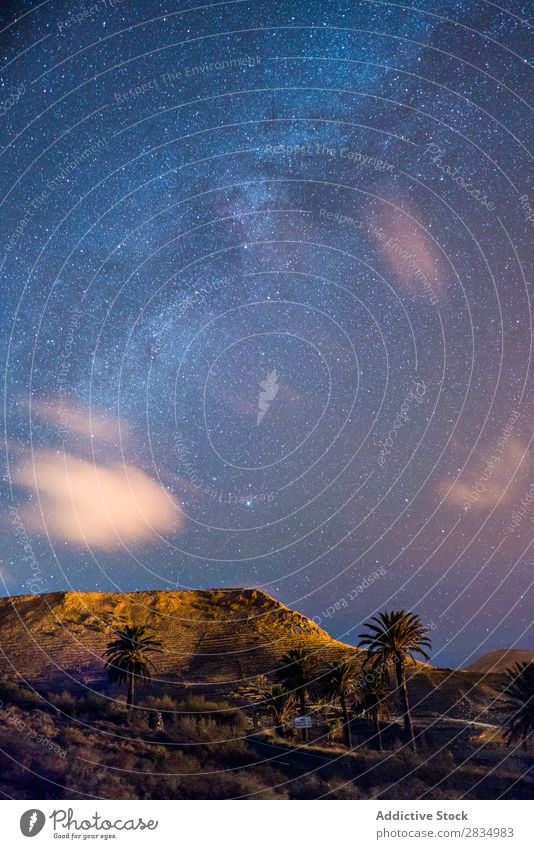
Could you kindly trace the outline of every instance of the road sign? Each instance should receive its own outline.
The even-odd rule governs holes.
[[[308,714],[303,716],[299,716],[294,718],[293,722],[295,728],[308,728],[312,727],[312,718]]]

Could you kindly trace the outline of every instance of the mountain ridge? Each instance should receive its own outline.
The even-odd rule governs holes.
[[[534,661],[534,648],[501,648],[489,651],[475,659],[472,663],[466,666],[465,669],[470,672],[489,673],[497,673],[502,672],[511,667],[516,663]]]
[[[199,681],[237,681],[270,673],[289,648],[304,647],[326,660],[360,653],[358,649],[335,640],[305,615],[293,610],[261,590],[241,588],[215,588],[206,590],[159,590],[128,592],[87,592],[67,590],[43,594],[0,598],[0,635],[2,650],[8,668],[29,682],[44,680],[55,682],[62,678],[79,679],[83,683],[104,678],[103,652],[116,627],[127,623],[148,625],[156,629],[165,651],[158,659],[159,676],[193,683]]]

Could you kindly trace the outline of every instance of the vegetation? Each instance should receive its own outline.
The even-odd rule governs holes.
[[[278,746],[286,747],[289,754],[270,764],[265,759],[265,750],[258,748],[248,712],[221,698],[208,700],[200,696],[147,696],[138,701],[138,708],[121,730],[126,716],[108,698],[89,695],[33,693],[26,687],[7,682],[1,687],[4,706],[0,713],[0,793],[19,799],[81,799],[90,796],[103,799],[369,799],[453,799],[532,798],[533,782],[519,757],[506,758],[506,750],[499,741],[481,745],[466,733],[455,746],[444,749],[441,739],[427,746],[424,752],[415,755],[398,742],[384,740],[383,753],[358,742],[350,753],[326,742],[326,731],[314,730],[318,735],[308,751],[321,755],[323,766],[317,771],[311,766],[309,757],[293,760],[291,743],[285,738],[275,738]],[[150,729],[147,719],[151,710],[159,710],[165,717],[165,732]],[[72,718],[58,712],[56,704],[68,705]]]
[[[163,652],[160,641],[154,638],[152,629],[145,626],[138,626],[126,625],[116,632],[116,638],[108,643],[105,653],[106,661],[106,670],[110,682],[122,684],[128,682],[128,688],[126,707],[130,711],[135,705],[135,688],[136,680],[148,681],[152,678],[151,669],[155,668],[150,658],[150,654]]]
[[[534,661],[518,663],[506,671],[507,679],[505,693],[508,699],[507,708],[511,713],[505,720],[503,724],[505,739],[508,745],[521,741],[525,747],[534,734]]]
[[[290,721],[294,713],[295,700],[294,694],[285,689],[284,685],[275,685],[269,689],[264,690],[264,694],[265,702],[273,717],[275,733],[283,734],[286,726]]]
[[[401,610],[389,612],[382,612],[363,625],[369,630],[359,635],[359,646],[367,649],[369,661],[373,670],[387,670],[391,664],[395,673],[398,689],[402,704],[405,733],[411,747],[415,751],[415,740],[406,683],[406,663],[408,659],[414,660],[414,655],[419,653],[426,661],[431,660],[427,651],[431,649],[431,643],[427,635],[429,631],[423,624],[419,616],[413,613]]]
[[[153,658],[169,642],[164,628],[125,625],[116,630],[104,653],[107,682],[100,671],[97,688],[85,691],[79,684],[60,690],[65,684],[44,679],[41,690],[0,677],[0,793],[22,799],[104,798],[115,799],[418,799],[532,798],[534,786],[529,754],[511,744],[528,744],[534,732],[534,661],[491,675],[416,666],[414,676],[406,676],[407,663],[418,655],[428,660],[430,641],[420,619],[414,613],[395,611],[374,616],[360,636],[365,654],[334,643],[326,653],[303,648],[304,640],[276,661],[278,672],[237,679],[225,674],[187,683],[165,675],[165,681],[152,680]],[[295,744],[294,715],[313,711],[313,728],[302,730],[307,749]],[[127,684],[126,705],[115,697],[114,683]],[[415,752],[410,702],[418,725],[419,752]],[[490,725],[484,715],[496,702],[501,715]],[[147,684],[143,693],[137,693],[139,682]]]
[[[381,728],[381,722],[386,722],[392,718],[392,700],[387,683],[386,675],[378,671],[373,676],[365,677],[359,688],[354,704],[355,713],[365,715],[372,723],[378,749],[383,751]]]
[[[358,672],[353,661],[347,660],[340,662],[335,662],[330,664],[325,675],[322,680],[322,688],[326,698],[335,701],[339,700],[343,717],[343,729],[346,748],[352,748],[352,742],[348,702],[349,698],[355,691],[357,687],[359,676]]]
[[[280,667],[277,673],[277,679],[288,692],[294,693],[298,701],[300,709],[300,715],[305,716],[307,711],[306,703],[311,694],[312,687],[317,675],[317,666],[314,657],[303,649],[297,648],[289,651],[280,661]],[[308,728],[302,728],[302,741],[308,741]]]

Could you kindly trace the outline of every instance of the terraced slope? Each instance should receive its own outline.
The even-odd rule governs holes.
[[[34,683],[90,683],[104,679],[102,654],[116,627],[122,623],[147,624],[156,628],[165,652],[157,658],[157,680],[189,683],[214,682],[240,682],[275,669],[282,655],[291,648],[304,647],[326,660],[356,653],[355,649],[335,640],[305,616],[288,608],[264,592],[251,589],[216,589],[201,591],[158,591],[127,593],[64,592],[0,599],[0,673]]]

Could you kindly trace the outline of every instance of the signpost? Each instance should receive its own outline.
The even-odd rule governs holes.
[[[294,727],[299,729],[306,728],[312,728],[312,717],[308,715],[304,715],[295,717],[293,721]]]

